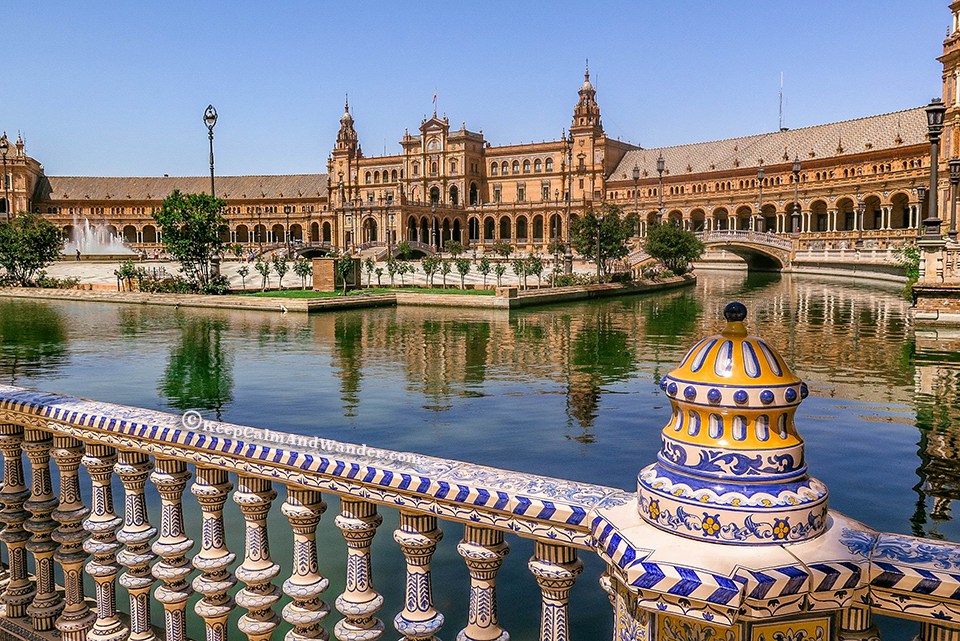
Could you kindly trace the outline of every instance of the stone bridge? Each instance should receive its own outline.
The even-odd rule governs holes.
[[[697,235],[708,249],[721,249],[745,259],[748,269],[759,271],[780,271],[790,265],[793,252],[793,240],[775,234],[745,230],[717,230],[700,232]]]

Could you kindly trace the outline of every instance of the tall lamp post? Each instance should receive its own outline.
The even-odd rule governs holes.
[[[215,185],[213,140],[214,138],[213,130],[218,118],[217,112],[211,103],[206,109],[204,113],[203,120],[208,130],[209,144],[209,152],[211,188],[211,196],[215,198]]]
[[[640,234],[640,220],[638,208],[638,183],[640,176],[640,171],[639,166],[635,163],[632,171],[632,175],[634,186],[634,213],[637,218],[636,229],[638,237]]]
[[[2,155],[3,173],[3,177],[2,178],[4,186],[5,202],[4,200],[6,219],[8,223],[12,219],[11,212],[11,205],[9,195],[9,189],[7,173],[7,156],[9,148],[9,143],[5,131],[0,138],[0,155]]]
[[[950,229],[948,233],[951,242],[956,243],[958,235],[956,215],[957,203],[957,190],[960,183],[960,159],[955,158],[949,162],[949,166],[951,190],[951,220]]]
[[[763,220],[762,213],[763,203],[762,205],[763,197],[763,183],[765,176],[765,169],[763,166],[763,160],[760,159],[757,173],[758,187],[759,188],[757,216],[754,223],[752,231],[759,231],[757,228],[756,219]]]
[[[938,200],[938,177],[939,144],[943,128],[944,113],[946,109],[941,100],[936,97],[926,109],[928,128],[928,135],[931,145],[931,167],[928,209],[928,216],[923,220],[924,230],[923,238],[927,240],[936,240],[941,238],[940,229],[941,221],[939,217]]]
[[[291,248],[290,243],[291,239],[290,226],[290,219],[291,205],[285,205],[284,210],[286,222],[285,226],[286,254],[288,259],[291,255]]]
[[[659,184],[658,191],[658,223],[663,223],[663,174],[665,170],[665,162],[661,151],[656,162],[656,167],[658,174],[658,180]]]
[[[856,244],[858,247],[862,246],[863,226],[863,221],[865,210],[865,203],[862,197],[858,193],[857,198],[857,230],[858,232]]]
[[[601,284],[602,274],[601,268],[602,262],[601,228],[604,217],[602,213],[595,216],[597,225],[596,226],[597,233],[596,236],[596,250],[597,272],[597,283]]]
[[[572,196],[572,175],[573,171],[572,160],[572,151],[573,139],[572,134],[564,137],[564,150],[566,154],[567,181],[565,222],[564,226],[565,236],[564,274],[568,275],[572,274],[573,270],[573,256],[570,235],[571,200]]]
[[[259,251],[262,256],[263,250],[263,239],[264,231],[266,231],[262,229],[262,207],[257,206],[257,212],[256,210],[258,223],[256,229],[256,236],[259,246]]]
[[[794,235],[799,234],[800,230],[801,209],[798,196],[801,167],[799,156],[796,156],[792,168],[794,180],[794,204],[792,216],[792,224],[791,228]]]

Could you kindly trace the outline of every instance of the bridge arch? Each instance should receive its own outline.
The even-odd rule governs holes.
[[[699,234],[706,248],[723,250],[742,258],[747,264],[748,270],[755,271],[781,271],[789,264],[792,252],[792,241],[774,234],[742,230],[723,230]]]

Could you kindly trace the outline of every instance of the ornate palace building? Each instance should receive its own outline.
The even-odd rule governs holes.
[[[229,241],[266,249],[290,240],[318,249],[357,249],[393,245],[403,239],[425,252],[451,238],[478,250],[503,241],[522,251],[545,251],[567,239],[569,223],[588,208],[609,202],[639,214],[638,237],[658,217],[695,230],[746,229],[799,235],[800,246],[832,248],[854,242],[880,248],[916,237],[930,171],[926,118],[922,108],[791,130],[648,150],[609,138],[604,132],[597,92],[586,71],[567,130],[558,140],[532,144],[495,146],[464,124],[452,130],[448,117],[435,114],[401,137],[399,155],[366,157],[349,105],[345,105],[334,148],[327,159],[327,174],[217,177],[217,194],[228,202]],[[47,175],[43,166],[27,154],[20,136],[5,155],[6,189],[0,195],[0,212],[33,210],[51,218],[70,236],[76,225],[88,222],[136,247],[152,248],[161,240],[150,214],[173,189],[195,192],[207,189],[205,177],[64,177]],[[948,211],[946,159],[960,156],[960,1],[950,4],[953,17],[943,53],[943,98],[948,108],[941,157],[941,206]]]

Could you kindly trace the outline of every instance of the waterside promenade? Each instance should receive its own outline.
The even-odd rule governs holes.
[[[960,545],[877,532],[827,508],[827,488],[807,474],[803,442],[793,424],[793,413],[807,391],[766,341],[747,336],[738,315],[732,317],[723,333],[700,341],[661,383],[673,409],[663,433],[660,456],[640,473],[638,493],[448,460],[220,422],[0,385],[0,450],[3,456],[2,540],[9,564],[2,593],[0,627],[15,638],[41,638],[55,629],[66,639],[159,639],[148,607],[152,598],[163,604],[166,640],[180,640],[200,621],[210,641],[228,638],[229,615],[240,611],[239,630],[250,639],[270,639],[289,627],[288,639],[328,638],[321,624],[340,641],[383,638],[391,624],[404,639],[434,639],[440,636],[482,640],[508,638],[499,625],[496,577],[509,552],[511,537],[534,539],[536,552],[527,564],[542,595],[539,639],[565,640],[578,605],[568,599],[582,567],[579,555],[598,555],[607,568],[599,586],[611,596],[614,639],[878,639],[871,619],[876,613],[917,620],[922,641],[960,638]],[[445,621],[436,604],[430,561],[443,539],[442,523],[456,535],[470,585],[469,614],[465,621]],[[371,545],[385,509],[400,512],[393,537],[406,561],[405,600],[394,618],[374,586]],[[317,530],[326,507],[322,494],[339,499],[340,511],[332,520],[344,537],[343,548],[317,550]],[[243,551],[225,547],[223,508],[231,498],[241,509],[246,537]],[[321,599],[330,579],[322,575],[334,555],[346,556],[345,589],[328,605]],[[292,538],[292,574],[283,577],[267,541]],[[191,528],[184,515],[187,486],[202,512],[202,527]],[[281,485],[286,489],[280,510],[290,527],[266,527]],[[98,604],[94,612],[84,599],[82,573],[92,576]],[[159,511],[147,499],[147,481],[160,492]],[[117,582],[129,592],[129,605],[117,603]],[[118,476],[123,496],[115,495],[114,478]]]

